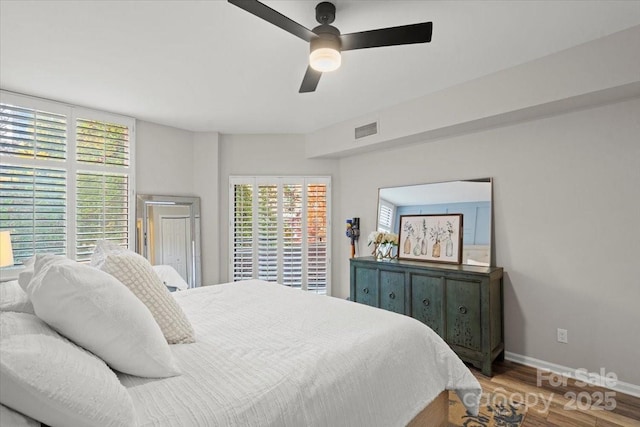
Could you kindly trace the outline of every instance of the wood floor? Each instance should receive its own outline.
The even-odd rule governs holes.
[[[640,427],[640,398],[616,392],[606,388],[580,384],[571,379],[566,379],[566,386],[563,377],[556,376],[548,377],[545,372],[539,375],[536,369],[508,361],[498,361],[493,364],[494,377],[485,377],[478,369],[470,368],[483,387],[484,391],[526,402],[529,410],[521,427],[556,426],[596,426],[600,427],[627,426]]]

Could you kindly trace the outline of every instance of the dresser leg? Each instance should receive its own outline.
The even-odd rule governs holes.
[[[489,359],[482,363],[482,367],[481,372],[482,370],[483,375],[490,377],[492,376],[492,361]]]

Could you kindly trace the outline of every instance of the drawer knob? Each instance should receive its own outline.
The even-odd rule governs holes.
[[[396,295],[395,297],[395,293],[391,292],[389,295],[390,300],[391,299],[395,299]]]
[[[429,306],[430,304],[430,300],[426,298],[426,300],[425,298],[422,302],[425,306]]]
[[[459,308],[459,312],[462,314],[466,314],[467,312],[467,308],[464,306],[460,306]]]
[[[363,291],[363,293],[367,294],[369,293],[369,289],[368,288],[364,288]]]

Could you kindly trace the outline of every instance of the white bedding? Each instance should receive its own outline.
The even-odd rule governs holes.
[[[340,299],[315,295],[256,280],[186,290],[174,295],[195,328],[196,343],[171,346],[183,375],[157,380],[119,374],[121,381],[130,392],[137,411],[140,426],[404,426],[445,388],[467,395],[470,410],[475,413],[481,390],[479,384],[463,363],[433,331],[412,318]]]

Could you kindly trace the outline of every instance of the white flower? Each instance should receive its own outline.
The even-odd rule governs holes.
[[[387,233],[378,231],[374,231],[369,234],[368,239],[368,245],[374,244],[378,245],[383,244],[390,244],[394,246],[398,246],[398,235],[394,233]]]

